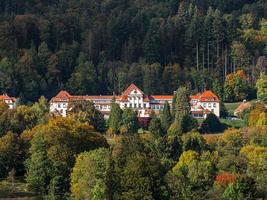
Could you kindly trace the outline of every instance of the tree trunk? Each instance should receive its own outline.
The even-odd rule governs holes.
[[[199,58],[198,45],[198,40],[196,43],[196,53],[197,67],[197,71],[199,71]]]
[[[209,72],[209,43],[208,41],[207,50],[207,66]]]
[[[224,72],[224,78],[225,80],[228,72],[227,71],[227,67],[228,59],[227,61],[228,57],[227,59],[228,54],[227,56],[228,52],[227,51],[227,45],[225,45],[225,59]]]

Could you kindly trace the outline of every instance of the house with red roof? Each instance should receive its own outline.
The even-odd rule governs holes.
[[[9,109],[14,109],[16,106],[16,101],[17,101],[15,97],[10,97],[6,94],[2,94],[4,95],[0,95],[0,101],[4,102],[8,105]]]
[[[121,109],[127,108],[131,108],[136,111],[139,118],[148,118],[153,110],[157,115],[163,110],[165,101],[166,101],[172,106],[173,95],[147,95],[139,88],[135,84],[131,84],[121,95],[115,95],[81,96],[75,96],[71,95],[66,91],[60,91],[56,96],[51,99],[50,104],[50,112],[57,113],[63,116],[66,116],[68,111],[70,102],[81,101],[92,101],[97,109],[103,113],[106,118],[108,117],[111,109],[111,104],[113,100],[120,105]],[[210,91],[205,91],[204,93],[191,96],[191,110],[194,117],[199,118],[205,118],[207,113],[212,112],[219,116],[218,109],[219,111],[219,98]]]
[[[212,113],[210,112],[214,113],[217,117],[220,117],[220,101],[217,95],[215,95],[212,91],[208,90],[207,90],[202,93],[199,93],[195,95],[190,96],[191,113],[194,118],[206,118],[207,114]]]

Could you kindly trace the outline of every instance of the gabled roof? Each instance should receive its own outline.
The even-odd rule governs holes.
[[[51,99],[52,103],[54,101],[67,101],[72,97],[67,91],[63,90],[59,92],[56,96]]]
[[[218,96],[213,93],[212,91],[208,90],[207,90],[203,92],[200,97],[200,101],[219,101],[219,100]]]
[[[219,100],[218,96],[213,93],[212,91],[208,90],[207,90],[202,93],[198,93],[195,95],[190,96],[190,99],[193,100],[197,100],[201,102],[203,102],[210,101],[215,102],[213,101],[218,102]]]
[[[6,94],[2,94],[4,95],[0,95],[0,101],[11,100],[12,102],[16,102],[16,98],[14,97],[10,97]]]
[[[140,91],[139,92],[143,95],[144,95],[143,91],[136,86],[136,85],[132,83],[122,94],[121,96],[121,100],[124,101],[128,99],[128,95],[134,90]]]

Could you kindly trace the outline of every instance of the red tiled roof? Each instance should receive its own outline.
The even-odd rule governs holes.
[[[131,84],[122,94],[121,97],[121,101],[126,101],[128,98],[129,93],[134,90],[140,91],[139,92],[143,95],[144,95],[143,91],[136,86],[135,84]]]
[[[197,93],[196,95],[191,95],[190,97],[191,101],[193,99],[199,99],[199,98],[201,95],[201,93]]]
[[[14,97],[10,97],[6,94],[2,94],[4,95],[0,95],[0,99],[1,101],[10,100],[13,102],[17,101],[16,100],[16,98]]]
[[[71,97],[71,95],[66,91],[63,90],[59,92],[56,96],[51,99],[51,101],[68,101]]]
[[[213,93],[212,91],[208,90],[207,90],[203,92],[200,97],[200,101],[219,101],[219,100],[218,96]]]
[[[171,95],[152,95],[151,97],[156,100],[172,100],[173,98],[173,96]]]
[[[201,93],[199,93],[195,95],[190,96],[190,99],[193,100],[199,100],[201,102],[211,101],[215,101],[218,102],[219,100],[218,96],[213,93],[212,91],[208,90],[204,91],[201,95]]]

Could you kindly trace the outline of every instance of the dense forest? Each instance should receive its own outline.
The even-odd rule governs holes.
[[[225,101],[233,101],[255,97],[255,90],[253,86],[260,73],[266,70],[266,30],[267,2],[263,0],[219,0],[213,1],[203,0],[199,1],[159,0],[57,0],[2,0],[0,6],[0,91],[20,98],[21,102],[36,101],[42,94],[49,98],[64,88],[74,94],[120,94],[130,83],[134,83],[144,90],[147,94],[172,94],[179,86],[186,85],[193,93],[207,88],[214,89],[222,99],[225,93]],[[228,95],[232,93],[227,82],[237,70],[242,70],[243,79],[235,81],[241,83],[241,89],[245,95],[238,97]]]

